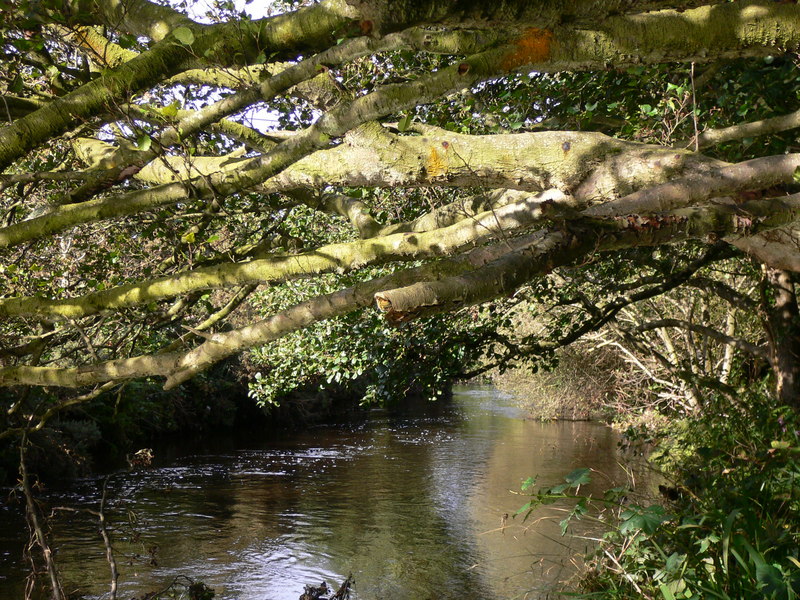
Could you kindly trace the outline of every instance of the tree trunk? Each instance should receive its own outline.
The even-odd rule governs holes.
[[[762,288],[762,302],[766,317],[772,367],[776,382],[776,396],[782,404],[793,406],[796,410],[800,410],[800,316],[791,272],[767,267],[765,271],[764,284]]]

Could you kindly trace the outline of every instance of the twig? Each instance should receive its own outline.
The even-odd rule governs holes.
[[[34,499],[25,462],[25,450],[27,443],[27,433],[23,433],[20,445],[20,470],[22,489],[25,496],[27,513],[30,525],[33,529],[36,541],[42,552],[51,585],[51,600],[64,600],[65,598],[54,559],[39,519],[38,509]]]
[[[53,513],[61,511],[75,513],[84,512],[97,517],[99,524],[99,531],[102,536],[111,573],[110,600],[116,600],[117,596],[119,573],[105,519],[105,508],[107,493],[107,486],[112,476],[107,476],[103,484],[99,510],[97,511],[86,508],[78,508],[62,506],[57,506],[52,508]]]
[[[106,556],[111,572],[110,600],[116,600],[117,596],[117,589],[119,574],[110,539],[107,529],[104,510],[106,501],[107,491],[107,487],[111,476],[107,476],[104,481],[98,515],[100,533],[103,539],[106,551]]]

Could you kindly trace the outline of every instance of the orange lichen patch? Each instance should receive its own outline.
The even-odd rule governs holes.
[[[437,177],[445,174],[447,171],[446,157],[442,157],[436,147],[431,146],[429,155],[425,165],[427,173],[431,177]]]
[[[551,54],[551,47],[553,35],[551,31],[537,28],[528,28],[521,37],[512,43],[512,50],[503,57],[501,61],[501,65],[504,70],[513,70],[524,65],[534,64],[548,59]]]

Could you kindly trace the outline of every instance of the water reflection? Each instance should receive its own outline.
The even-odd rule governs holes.
[[[339,584],[351,571],[355,576],[358,599],[421,600],[539,598],[573,571],[568,562],[573,553],[559,534],[557,513],[536,515],[553,517],[525,524],[511,518],[501,531],[501,515],[515,511],[525,500],[511,494],[527,476],[539,474],[541,484],[555,484],[573,468],[590,466],[616,481],[624,476],[616,461],[616,438],[608,428],[586,423],[536,423],[527,420],[492,388],[464,388],[457,391],[455,408],[438,418],[391,418],[382,414],[359,426],[319,428],[254,448],[180,458],[161,468],[116,476],[109,485],[109,516],[115,522],[114,540],[121,568],[121,598],[127,598],[163,587],[179,573],[204,580],[224,600],[297,600],[305,583]],[[59,563],[69,590],[99,597],[107,590],[108,571],[94,523],[83,514],[62,517],[53,524]],[[0,538],[0,597],[21,597],[20,540],[26,534],[8,506],[0,516],[4,538]],[[99,482],[87,481],[50,499],[51,503],[97,508]]]

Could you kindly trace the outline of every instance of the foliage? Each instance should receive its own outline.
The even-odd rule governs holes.
[[[566,532],[570,519],[587,516],[600,519],[608,529],[589,561],[589,571],[580,579],[581,598],[718,599],[759,598],[774,600],[790,600],[800,595],[800,494],[800,423],[796,413],[787,407],[767,408],[770,399],[762,393],[751,392],[735,404],[718,398],[715,412],[687,421],[677,430],[671,425],[653,461],[665,467],[677,483],[673,486],[659,486],[669,504],[632,503],[632,490],[621,488],[609,490],[603,498],[580,497],[577,493],[588,475],[586,469],[569,475],[565,483],[538,491],[520,511],[528,514],[539,505],[570,499],[578,499],[561,528]]]
[[[420,397],[435,400],[443,397],[451,382],[469,369],[486,351],[485,340],[493,331],[499,321],[486,313],[476,311],[463,315],[440,315],[394,327],[390,326],[375,312],[365,310],[321,322],[283,337],[272,344],[253,351],[250,357],[251,369],[258,369],[250,381],[250,395],[261,404],[278,404],[281,398],[294,390],[315,389],[336,386],[350,389],[354,398],[360,398],[362,403],[393,402],[409,397]],[[282,301],[302,295],[320,293],[320,287],[307,283],[274,287],[260,294],[253,302],[265,315],[277,311]],[[337,277],[326,283],[333,286],[341,283],[341,278]]]

